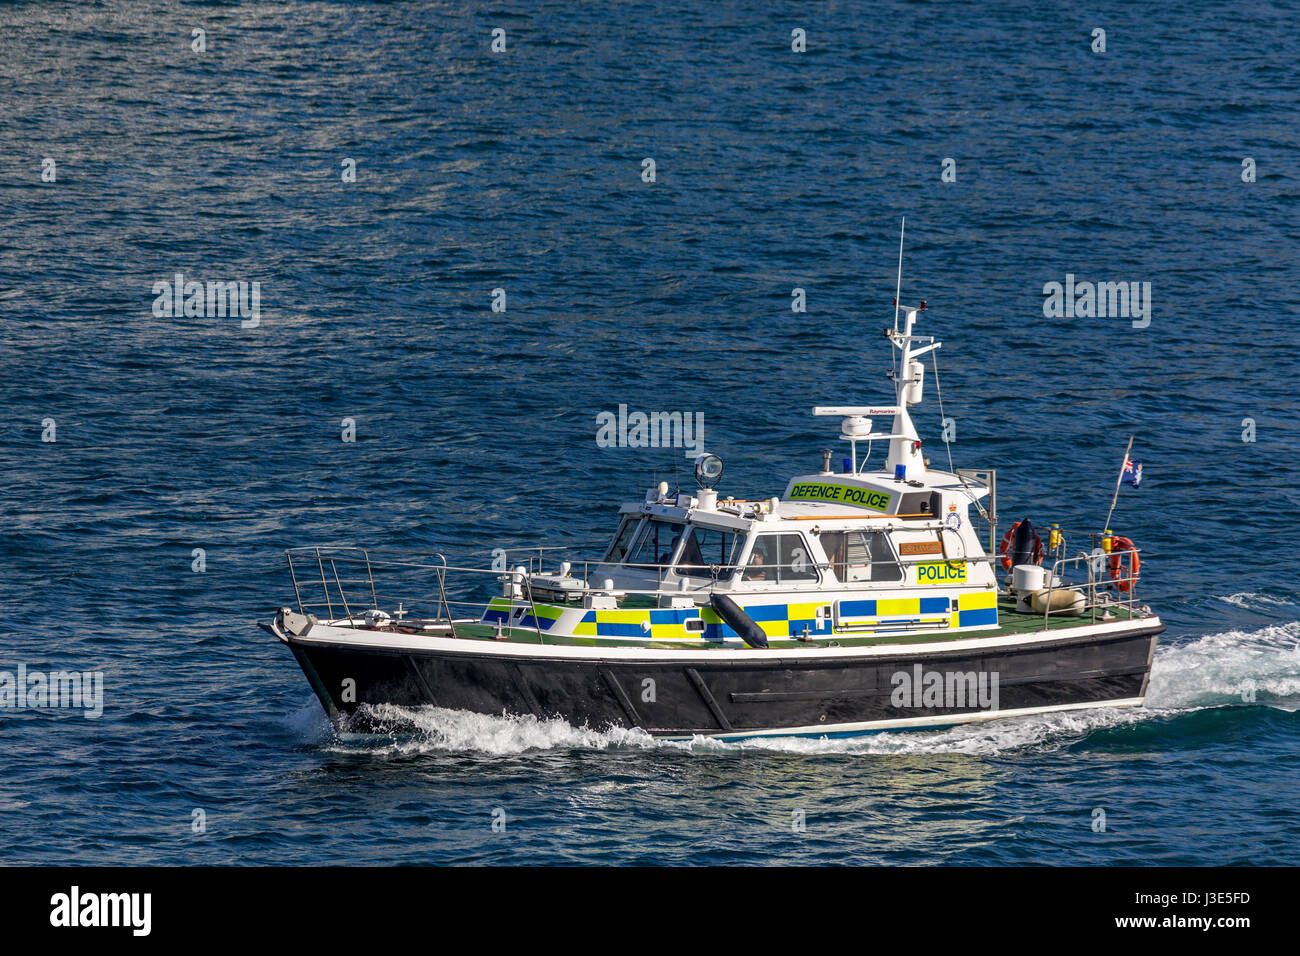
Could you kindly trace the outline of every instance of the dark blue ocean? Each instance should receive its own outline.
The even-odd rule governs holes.
[[[596,864],[1300,864],[1300,493],[1296,490],[1300,205],[1296,5],[1266,2],[1056,5],[1008,3],[32,3],[0,4],[0,670],[103,671],[103,716],[40,708],[0,710],[0,861],[12,864]],[[957,466],[997,468],[1001,519],[1099,528],[1129,434],[1146,477],[1123,492],[1112,525],[1144,549],[1142,595],[1166,620],[1146,709],[1007,720],[975,728],[838,741],[660,744],[641,734],[436,712],[407,714],[417,732],[359,742],[336,740],[290,653],[255,625],[293,598],[282,549],[317,543],[382,545],[487,564],[495,547],[603,542],[618,504],[687,469],[681,450],[597,447],[596,415],[619,408],[703,413],[707,447],[725,458],[724,495],[773,496],[836,443],[836,420],[811,417],[814,404],[885,403],[900,219],[907,217],[902,299],[929,301],[920,332],[940,336],[940,384]],[[1118,317],[1047,318],[1044,284],[1077,280],[1151,283],[1149,327]],[[154,315],[155,282],[186,279],[260,282],[260,319]],[[929,379],[917,426],[944,468],[937,394]]]

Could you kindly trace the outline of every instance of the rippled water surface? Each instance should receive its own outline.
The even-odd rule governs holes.
[[[1300,588],[1295,570],[1297,427],[1297,13],[1293,4],[1096,4],[1083,14],[1027,3],[747,4],[174,4],[131,2],[0,6],[0,514],[0,668],[103,670],[106,708],[97,721],[54,710],[0,711],[0,860],[13,863],[1300,863]],[[955,464],[998,468],[1002,518],[1098,527],[1129,433],[1147,480],[1124,493],[1113,524],[1145,548],[1143,591],[1166,621],[1146,709],[1006,720],[978,727],[854,740],[667,744],[633,733],[426,710],[395,714],[392,738],[335,740],[291,655],[254,625],[292,597],[281,549],[304,543],[376,543],[485,561],[494,546],[599,542],[618,503],[685,469],[680,451],[597,448],[594,416],[617,407],[704,413],[708,447],[727,459],[724,494],[770,496],[834,442],[834,425],[808,415],[813,404],[889,401],[880,329],[892,319],[899,218],[909,223],[903,300],[928,299],[924,331],[940,335],[943,412],[956,421]],[[153,284],[180,271],[193,279],[261,282],[261,322],[153,316]],[[1152,321],[1045,318],[1043,285],[1078,278],[1152,283]],[[938,396],[930,381],[917,425],[940,456]],[[790,52],[792,28],[807,30],[808,52]],[[793,288],[806,290],[807,313],[790,311]],[[1107,30],[1107,52],[1091,52],[1093,28]],[[507,52],[490,52],[495,27],[506,30]]]

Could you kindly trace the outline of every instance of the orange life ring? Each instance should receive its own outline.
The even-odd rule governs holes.
[[[1112,540],[1112,549],[1109,558],[1109,572],[1111,579],[1115,581],[1120,591],[1128,593],[1139,576],[1140,562],[1138,554],[1132,541],[1126,537],[1116,536]],[[1125,568],[1125,558],[1129,567]]]
[[[999,547],[999,553],[1001,557],[1001,563],[1005,571],[1010,572],[1012,567],[1009,549],[1021,521],[1014,522],[1003,537]],[[1041,538],[1035,533],[1034,538],[1033,560],[1035,564],[1041,564],[1044,556],[1044,551]]]

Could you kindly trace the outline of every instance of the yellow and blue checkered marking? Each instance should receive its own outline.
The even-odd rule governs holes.
[[[839,602],[837,623],[861,629],[868,628],[883,631],[895,629],[910,629],[920,626],[951,626],[951,599],[947,596],[846,600]]]
[[[987,625],[996,625],[998,621],[997,602],[997,595],[995,591],[991,590],[963,592],[958,599],[957,627],[965,627]]]
[[[949,623],[953,627],[967,627],[997,624],[996,593],[992,590],[963,592],[955,596],[943,596],[849,600],[841,601],[838,608],[840,622],[860,625],[877,625],[882,628]]]
[[[700,639],[716,641],[740,637],[732,628],[720,619],[711,608],[695,609],[588,610],[574,629],[574,636],[649,638],[655,640],[678,639]],[[830,606],[822,602],[813,603],[752,605],[743,608],[769,638],[782,638],[794,634],[801,634],[806,626],[810,634],[830,634],[830,620],[825,617],[820,623],[816,617],[816,608]],[[704,631],[686,629],[686,622],[695,619],[704,621]],[[649,622],[648,633],[642,622]]]
[[[844,617],[883,617],[890,616],[911,617],[947,613],[950,609],[950,598],[946,597],[933,597],[845,601],[840,602],[840,614]]]
[[[505,599],[493,599],[487,607],[481,620],[484,623],[548,630],[552,628],[564,612],[564,608],[543,604],[536,604],[536,617],[532,612],[534,608],[528,604],[516,605]],[[515,611],[520,609],[527,609],[522,616],[512,622],[511,618]]]
[[[953,596],[941,596],[846,600],[838,604],[839,623],[883,630],[929,625],[959,627],[996,625],[998,620],[995,591],[969,591]],[[717,641],[740,636],[709,607],[678,609],[587,609],[571,630],[574,637],[621,638],[660,640],[687,639]],[[831,601],[745,605],[744,611],[769,638],[780,639],[804,635],[829,637],[832,633]],[[500,598],[492,600],[481,619],[485,623],[551,630],[564,613],[576,609],[544,604],[536,604],[536,618],[532,606]],[[687,630],[686,621],[703,620],[703,630]],[[826,608],[821,619],[817,617],[818,608]],[[522,611],[521,615],[512,621],[512,615]]]

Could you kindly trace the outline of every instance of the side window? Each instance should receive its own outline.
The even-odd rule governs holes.
[[[791,582],[819,580],[816,567],[807,545],[800,534],[767,534],[757,538],[743,577],[747,581]]]
[[[837,578],[844,583],[867,581],[879,582],[903,581],[903,570],[894,554],[886,533],[877,531],[867,532],[848,532],[830,532],[823,534],[821,540]]]
[[[843,580],[847,582],[871,581],[871,570],[870,547],[866,535],[861,532],[851,532],[846,536]]]
[[[819,540],[827,559],[830,563],[832,571],[840,582],[846,581],[845,570],[847,533],[840,531],[826,531],[819,536]]]
[[[624,518],[606,554],[605,560],[611,563],[620,563],[626,555],[634,535],[640,523],[640,517],[630,516]]]
[[[883,532],[876,531],[869,534],[869,548],[871,564],[871,581],[900,581],[904,579],[903,569],[895,556],[887,535]]]

